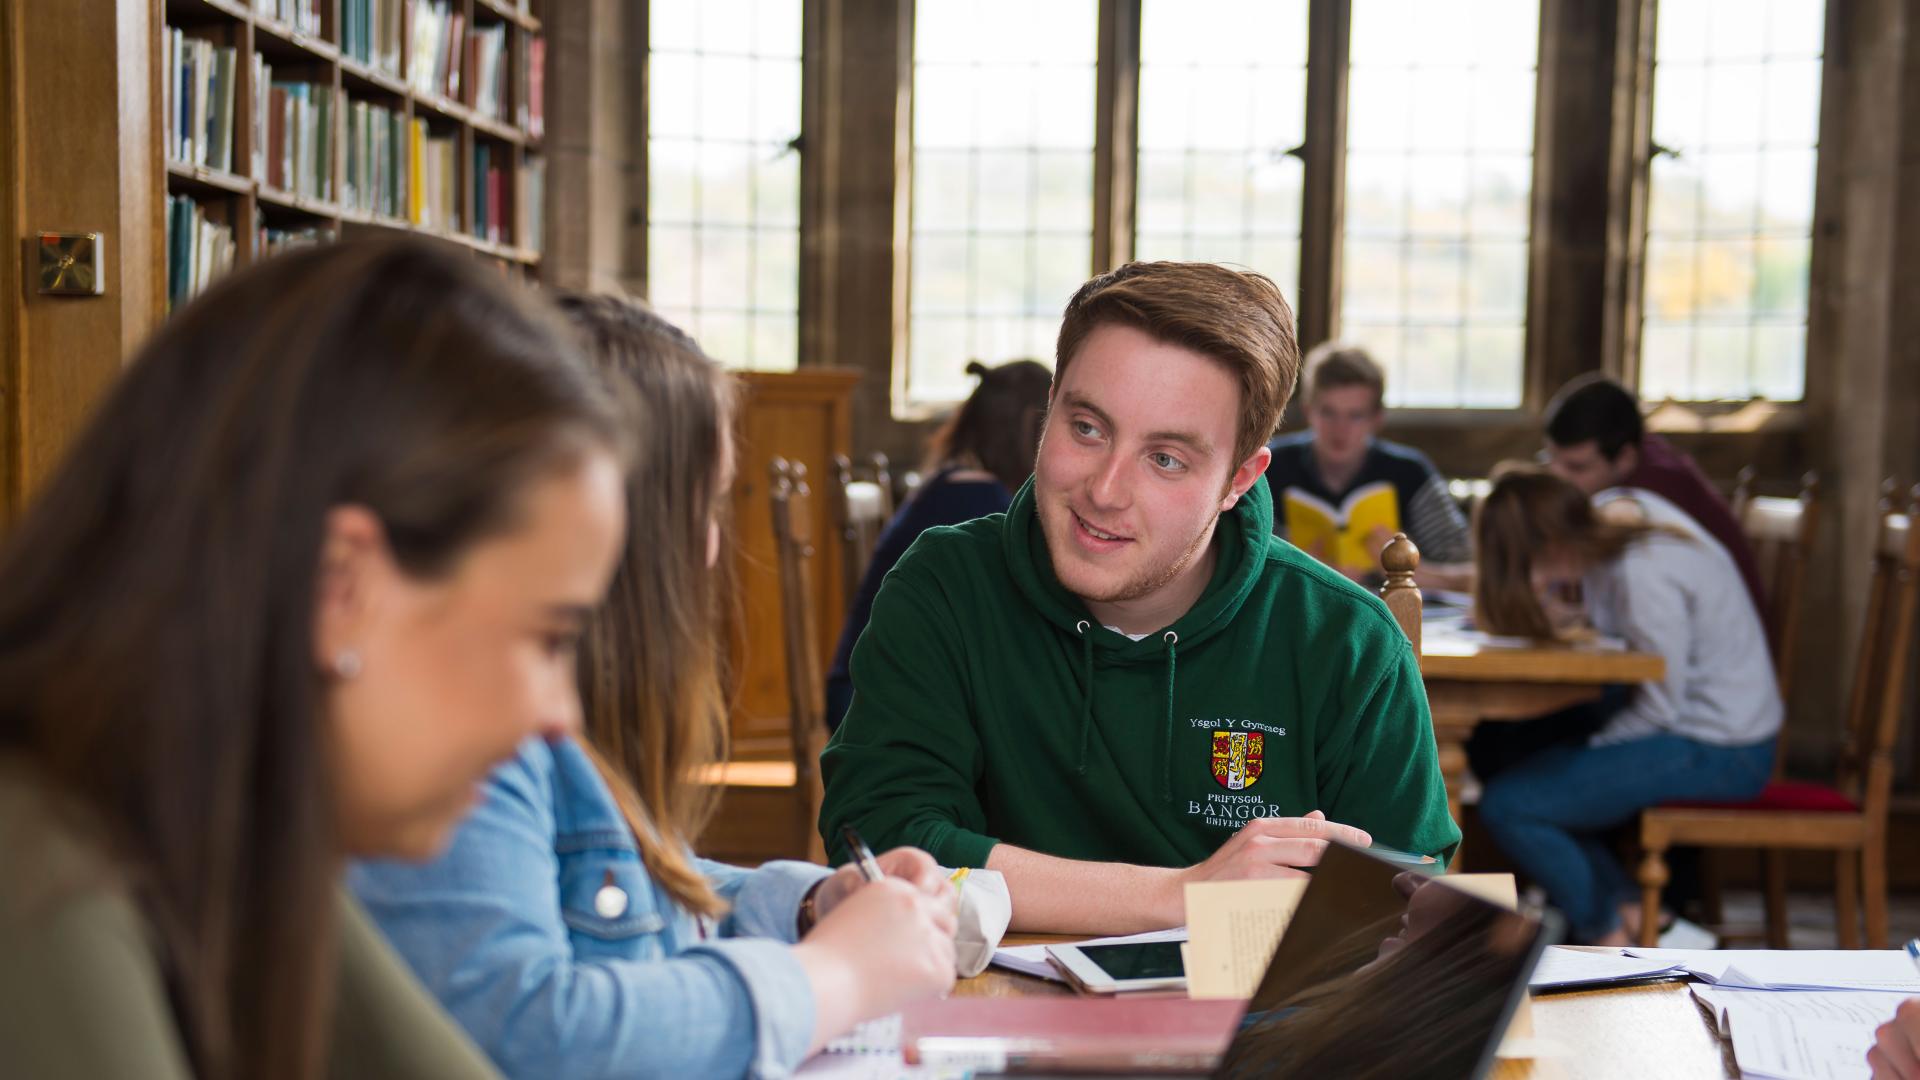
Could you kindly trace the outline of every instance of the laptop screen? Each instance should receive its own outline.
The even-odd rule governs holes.
[[[1421,871],[1409,871],[1337,844],[1329,846],[1287,928],[1241,1028],[1226,1051],[1218,1076],[1336,1076],[1357,1078],[1422,1076],[1473,1077],[1485,1074],[1541,950],[1558,931],[1556,917],[1513,912],[1473,896]]]

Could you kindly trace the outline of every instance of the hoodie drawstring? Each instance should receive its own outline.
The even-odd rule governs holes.
[[[1076,773],[1082,776],[1087,772],[1092,722],[1092,708],[1094,689],[1094,667],[1091,636],[1089,632],[1090,624],[1087,620],[1080,620],[1074,628],[1081,639],[1085,689],[1081,719],[1080,742]]]
[[[1165,730],[1162,754],[1162,786],[1161,795],[1164,802],[1171,802],[1171,768],[1173,736],[1175,726],[1174,707],[1174,693],[1176,669],[1176,651],[1179,638],[1175,631],[1169,630],[1163,634],[1166,650]]]

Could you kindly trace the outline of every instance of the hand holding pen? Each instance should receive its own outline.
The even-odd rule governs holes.
[[[929,854],[903,847],[876,858],[855,835],[847,847],[853,861],[818,882],[813,893],[818,920],[792,950],[813,989],[817,1013],[814,1048],[858,1021],[894,1012],[907,1003],[946,992],[955,980],[955,933],[957,922],[950,885]]]
[[[932,857],[919,849],[908,847],[897,848],[877,857],[855,829],[847,827],[841,832],[850,861],[821,883],[815,898],[815,917],[823,919],[839,904],[866,885],[884,879],[898,879],[918,892],[952,906],[953,886]]]

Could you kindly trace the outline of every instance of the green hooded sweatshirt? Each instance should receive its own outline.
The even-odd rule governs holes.
[[[1272,497],[1263,477],[1216,526],[1216,569],[1198,602],[1174,624],[1137,642],[1102,626],[1055,577],[1028,481],[1005,514],[924,532],[885,579],[851,661],[855,699],[821,758],[826,786],[820,829],[836,864],[847,859],[840,827],[852,823],[875,849],[918,845],[946,866],[983,866],[997,841],[1070,859],[1175,867],[1200,863],[1250,819],[1323,811],[1329,819],[1365,829],[1381,844],[1437,856],[1449,855],[1461,837],[1448,809],[1417,658],[1381,600],[1274,535]]]

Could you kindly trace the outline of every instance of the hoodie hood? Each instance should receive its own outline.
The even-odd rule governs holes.
[[[1232,508],[1218,516],[1211,542],[1217,546],[1217,560],[1210,580],[1195,604],[1171,625],[1135,641],[1100,624],[1088,611],[1083,600],[1064,587],[1056,576],[1036,510],[1033,478],[1022,486],[1008,509],[1002,539],[1005,562],[1020,593],[1052,627],[1078,641],[1081,658],[1082,688],[1076,772],[1087,771],[1092,731],[1096,673],[1100,664],[1129,665],[1159,662],[1165,665],[1160,791],[1162,801],[1172,801],[1172,745],[1175,729],[1174,706],[1178,651],[1194,647],[1226,629],[1256,586],[1264,566],[1273,525],[1273,503],[1263,475]]]

